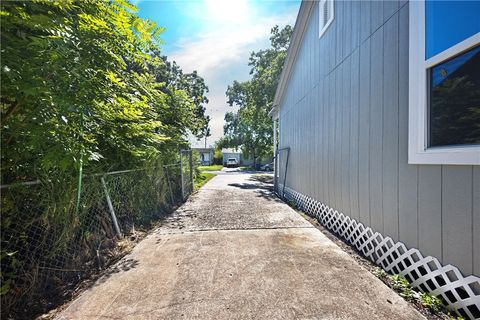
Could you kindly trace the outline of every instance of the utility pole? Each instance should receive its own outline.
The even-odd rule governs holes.
[[[205,148],[207,148],[207,139],[210,135],[211,137],[211,134],[210,127],[208,127],[208,123],[204,128],[205,144]]]

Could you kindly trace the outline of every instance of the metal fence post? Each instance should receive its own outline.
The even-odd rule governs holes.
[[[121,238],[123,237],[119,226],[118,223],[114,210],[108,190],[104,177],[101,177],[101,181],[104,189],[104,191],[108,205],[112,220],[118,237]]]
[[[174,199],[171,184],[168,168],[169,167],[163,166],[165,174],[166,174],[168,187],[169,187],[169,191],[171,200],[172,207],[173,206],[175,202]]]
[[[282,198],[285,198],[285,191],[286,181],[288,166],[289,156],[290,148],[285,148],[287,151],[286,163],[285,168],[284,180],[282,194]]]
[[[277,177],[279,168],[279,163],[278,158],[279,152],[277,149],[274,155],[274,190],[278,195],[278,181]]]
[[[193,193],[194,189],[193,174],[193,158],[192,151],[190,148],[189,152],[189,156],[190,174],[190,178],[191,188],[190,193]]]
[[[278,196],[282,198],[284,198],[285,195],[286,181],[287,176],[289,159],[290,147],[283,147],[285,148],[281,148],[277,149],[275,162],[274,181],[274,189]],[[280,195],[280,190],[279,190],[281,178],[280,176],[281,174],[282,162],[285,161],[285,170],[283,174],[283,179],[282,192]],[[282,155],[281,157],[281,152],[287,152],[286,157]]]
[[[184,181],[183,166],[183,153],[184,152],[180,151],[180,165],[181,183],[182,197],[182,201],[186,200],[185,199]]]

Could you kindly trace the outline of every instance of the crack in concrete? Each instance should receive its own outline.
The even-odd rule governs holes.
[[[224,228],[206,229],[202,229],[184,230],[184,231],[176,229],[172,229],[175,231],[169,232],[159,231],[155,231],[154,234],[159,235],[181,234],[190,233],[203,232],[226,231],[244,231],[267,230],[272,230],[299,229],[307,229],[316,228],[313,226],[290,226],[288,227],[259,227],[237,228]]]

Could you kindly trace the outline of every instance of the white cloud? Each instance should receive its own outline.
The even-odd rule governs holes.
[[[247,21],[252,13],[253,9],[246,0],[224,1],[226,0],[205,0],[206,5],[206,9],[209,14],[209,18],[215,21],[221,21],[229,23],[235,22],[240,23]]]
[[[169,58],[176,61],[186,73],[196,70],[205,80],[210,89],[209,98],[210,102],[207,106],[207,112],[211,117],[211,128],[212,136],[208,140],[208,144],[211,144],[223,135],[223,124],[224,114],[228,111],[233,111],[233,107],[227,106],[225,93],[227,86],[235,80],[246,80],[249,76],[248,60],[251,52],[265,48],[269,45],[270,29],[276,25],[282,26],[288,24],[293,25],[296,15],[296,11],[287,14],[267,17],[258,17],[253,10],[251,15],[242,14],[243,19],[234,19],[230,21],[212,21],[208,23],[209,29],[191,37],[180,39],[177,45],[177,50],[170,54]],[[199,142],[199,146],[203,146],[203,142]]]
[[[268,44],[268,40],[271,28],[276,25],[284,25],[293,20],[291,14],[279,17],[271,17],[262,19],[241,25],[235,24],[232,26],[226,25],[219,30],[211,31],[200,35],[194,39],[188,38],[183,38],[179,40],[178,45],[179,49],[171,54],[170,58],[177,61],[185,72],[196,70],[206,78],[211,78],[211,74],[216,74],[218,70],[227,66],[233,62],[248,63],[249,53],[253,50],[258,50]]]

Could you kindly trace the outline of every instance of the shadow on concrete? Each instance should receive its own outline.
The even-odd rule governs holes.
[[[252,183],[232,183],[227,185],[230,186],[236,187],[242,189],[259,189],[270,190],[270,188],[269,187],[265,187],[258,184]]]
[[[271,185],[272,189],[273,187],[273,175],[263,174],[259,174],[255,175],[251,175],[253,176],[248,180],[254,181],[257,181],[262,183]]]
[[[258,197],[261,197],[269,201],[274,201],[279,203],[283,203],[283,201],[279,198],[277,196],[273,191],[273,190],[266,191],[264,190],[258,190],[257,189],[256,194]]]
[[[256,196],[261,197],[265,199],[270,201],[283,202],[278,198],[274,192],[273,185],[273,176],[264,174],[259,175],[253,175],[248,179],[253,183],[232,183],[227,185],[235,187],[242,189],[249,190],[255,190]]]
[[[105,271],[99,279],[95,282],[93,286],[97,286],[103,283],[109,279],[112,275],[124,272],[126,272],[135,268],[139,265],[139,264],[138,260],[129,258],[130,259],[124,259],[120,261]]]

